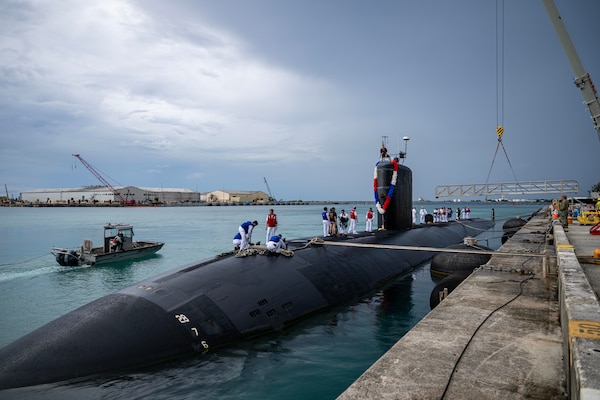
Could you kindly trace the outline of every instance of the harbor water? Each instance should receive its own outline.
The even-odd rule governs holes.
[[[252,237],[254,242],[265,242],[264,224],[269,208],[274,208],[279,220],[278,232],[288,239],[322,236],[321,212],[324,204],[281,206],[226,206],[110,208],[64,207],[52,208],[0,207],[0,348],[64,314],[98,298],[152,276],[232,249],[231,241],[241,221],[258,220],[259,224]],[[357,301],[317,315],[276,334],[257,338],[205,354],[174,360],[150,367],[84,378],[80,380],[0,391],[0,398],[7,399],[198,399],[334,399],[422,318],[429,312],[429,297],[435,283],[426,264],[402,275],[388,286]],[[95,267],[60,267],[49,251],[52,246],[75,248],[81,246],[84,239],[92,239],[95,246],[101,242],[103,225],[109,222],[133,224],[136,240],[162,241],[166,244],[157,254],[140,260]],[[494,249],[500,247],[503,221],[519,216],[526,219],[543,205],[504,203],[424,203],[430,214],[436,206],[470,206],[472,217],[491,219],[493,208],[497,227],[478,236],[479,244]],[[357,205],[360,229],[364,231],[365,213],[372,203],[335,204],[337,211]]]

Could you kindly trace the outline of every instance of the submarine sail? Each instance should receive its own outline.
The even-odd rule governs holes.
[[[399,164],[397,159],[384,159],[376,164],[374,188],[375,192],[375,198],[378,214],[378,228],[382,229],[397,230],[405,229],[412,226],[412,172],[408,167]]]

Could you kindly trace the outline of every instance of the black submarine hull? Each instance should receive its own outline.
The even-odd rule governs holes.
[[[87,304],[43,326],[0,350],[0,389],[28,386],[83,377],[89,375],[139,367],[188,354],[200,353],[258,335],[280,330],[316,312],[357,299],[383,286],[389,281],[433,257],[433,252],[388,249],[380,249],[310,244],[307,239],[292,241],[293,257],[254,255],[243,257],[225,255],[186,265],[166,273],[153,277]],[[382,231],[362,234],[352,238],[333,238],[337,242],[412,246],[445,247],[462,241],[465,236],[473,236],[493,226],[491,221],[473,220],[466,226],[456,222],[440,225],[429,225],[402,231]]]

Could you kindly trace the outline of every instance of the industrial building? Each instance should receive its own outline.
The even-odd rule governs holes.
[[[63,188],[41,189],[20,193],[20,201],[29,204],[42,204],[55,205],[64,204],[71,205],[82,204],[99,205],[112,204],[143,205],[198,204],[202,203],[215,204],[225,203],[238,204],[265,204],[271,200],[270,196],[261,191],[232,191],[218,190],[204,194],[189,189],[175,188],[158,188],[127,186],[112,186],[102,175],[98,170],[78,154],[72,154],[104,185],[90,186],[75,188]],[[268,184],[265,177],[265,183],[268,188]]]
[[[111,188],[104,186],[89,186],[77,188],[55,188],[41,189],[20,193],[20,200],[25,203],[38,204],[135,204],[143,205],[160,204],[198,204],[202,203],[217,204],[263,204],[268,203],[269,197],[267,193],[260,191],[220,190],[204,193],[182,188],[160,188],[125,186],[115,186]]]
[[[265,204],[269,202],[270,197],[267,193],[260,191],[220,190],[216,190],[205,194],[207,203],[236,203],[245,204],[249,203],[258,204]]]
[[[127,186],[117,186],[113,187],[114,191],[105,186],[87,186],[89,187],[71,188],[58,188],[40,189],[21,193],[20,197],[22,202],[32,203],[69,204],[78,203],[101,204],[123,203],[132,204],[162,204],[185,203],[198,203],[206,201],[206,196],[198,192],[189,189],[177,188],[158,188]]]

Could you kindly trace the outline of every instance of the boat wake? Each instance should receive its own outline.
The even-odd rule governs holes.
[[[62,269],[55,265],[54,259],[51,255],[46,254],[24,260],[0,264],[0,282],[4,282],[16,279],[31,277],[43,274],[53,273]]]

